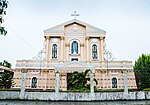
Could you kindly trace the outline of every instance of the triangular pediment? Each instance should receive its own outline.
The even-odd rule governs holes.
[[[73,20],[66,22],[56,26],[49,28],[43,31],[46,33],[53,32],[63,32],[65,27],[67,27],[71,25],[76,24],[80,26],[81,27],[86,27],[86,32],[96,32],[100,33],[105,34],[105,31],[103,30],[88,24],[84,22],[80,21],[76,19],[73,19]]]
[[[78,61],[73,61],[73,62],[66,64],[63,66],[72,67],[78,67],[85,66],[85,64],[77,62]]]
[[[58,66],[55,68],[84,68],[82,67],[86,68],[84,67],[90,68],[94,68],[95,66],[90,65],[83,62],[75,61],[71,61],[69,62],[68,62],[64,64]]]

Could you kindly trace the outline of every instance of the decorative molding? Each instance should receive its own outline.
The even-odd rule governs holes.
[[[86,40],[87,40],[91,39],[87,36],[85,39]]]
[[[60,73],[60,76],[66,76],[68,74],[64,73]]]
[[[63,40],[64,40],[64,36],[60,36],[60,39]]]
[[[45,36],[46,39],[50,39],[50,36]]]
[[[20,71],[23,73],[27,73],[29,71],[25,68],[24,68]]]
[[[100,37],[100,40],[104,40],[106,38],[104,37]]]
[[[40,70],[39,72],[29,72],[32,74],[40,74]]]
[[[107,33],[105,31],[94,26],[88,24],[84,22],[80,21],[76,19],[72,19],[74,20],[71,20],[61,24],[55,26],[47,29],[43,31],[45,32],[44,33],[50,32],[57,28],[58,27],[62,27],[72,23],[76,23],[81,24],[81,25],[90,27],[94,29],[103,34]],[[57,29],[56,31],[58,31]]]
[[[71,45],[69,43],[65,43],[65,46],[69,47]]]
[[[84,47],[84,43],[82,43],[81,42],[80,47]]]

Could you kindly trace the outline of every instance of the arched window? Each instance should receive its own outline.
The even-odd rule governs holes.
[[[77,41],[73,41],[71,45],[71,54],[75,54],[73,55],[78,54],[78,45]]]
[[[37,78],[35,77],[32,78],[31,88],[37,88]]]
[[[97,59],[98,58],[97,49],[97,45],[95,43],[92,47],[92,57],[93,59]]]
[[[114,78],[112,78],[112,88],[117,88],[117,80],[114,76]]]
[[[58,45],[54,44],[52,46],[52,58],[57,58],[57,46]]]

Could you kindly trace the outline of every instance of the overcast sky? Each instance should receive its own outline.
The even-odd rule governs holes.
[[[14,69],[15,67],[16,60],[31,59],[36,56],[38,52],[42,49],[44,39],[43,35],[44,35],[43,31],[48,28],[55,26],[67,21],[72,20],[71,14],[76,10],[80,15],[77,19],[84,22],[97,27],[106,31],[106,38],[107,50],[109,50],[117,60],[130,60],[134,63],[137,58],[143,53],[147,54],[150,53],[150,0],[9,0],[9,6],[7,10],[7,14],[4,18],[4,24],[3,24],[8,32],[7,36],[0,36],[0,45],[1,43],[0,50],[1,48],[0,55],[0,61],[6,60],[12,63]]]

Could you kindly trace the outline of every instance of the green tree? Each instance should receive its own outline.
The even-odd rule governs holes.
[[[12,87],[11,86],[15,85],[14,84],[13,77],[13,73],[11,72],[4,72],[0,77],[0,88],[8,89]]]
[[[11,68],[12,65],[10,65],[12,64],[5,60],[2,62],[0,62],[0,66],[4,66],[10,68]]]
[[[6,15],[6,9],[8,6],[8,1],[6,0],[0,0],[0,30],[1,35],[6,35],[7,33],[8,32],[4,29],[5,28],[1,26],[1,25],[3,22],[3,15]]]
[[[87,83],[90,81],[89,75],[88,77],[88,73],[92,70],[88,69],[84,72],[82,72],[80,73],[76,71],[69,75],[68,78],[67,82],[68,84],[68,90],[90,90],[90,84]],[[98,83],[96,79],[93,80],[96,82],[96,86],[97,84]]]
[[[138,60],[136,61],[135,62],[134,68],[136,77],[137,85],[139,90],[142,90],[146,88],[150,88],[150,54],[141,54],[143,55],[139,56]]]
[[[6,88],[7,89],[14,85],[13,74],[13,72],[8,71],[4,71],[3,74],[0,75],[0,88]],[[0,66],[4,66],[10,68],[11,68],[12,65],[10,65],[12,64],[5,60],[2,62],[0,62]]]

